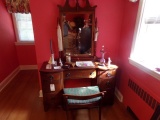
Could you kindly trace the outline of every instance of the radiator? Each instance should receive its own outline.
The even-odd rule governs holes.
[[[130,79],[129,78],[128,85],[141,99],[149,105],[152,109],[156,109],[157,105],[159,104],[158,101],[157,101],[149,94],[143,89],[132,80]]]

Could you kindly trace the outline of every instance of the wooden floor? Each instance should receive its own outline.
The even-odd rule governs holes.
[[[66,120],[66,115],[65,111],[61,108],[54,109],[50,109],[48,112],[44,112],[43,107],[43,103],[42,98],[39,97],[39,90],[38,75],[38,71],[36,70],[22,70],[24,71],[20,71],[18,75],[13,79],[11,83],[9,83],[7,87],[0,93],[0,120]],[[102,120],[134,120],[130,115],[122,106],[117,100],[112,106],[106,106],[102,108]],[[91,109],[90,111],[86,110],[82,110],[74,111],[70,112],[70,116],[71,120],[98,120],[98,110],[96,109]]]

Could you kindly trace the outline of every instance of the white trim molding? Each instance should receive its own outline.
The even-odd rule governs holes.
[[[5,78],[0,84],[0,93],[11,81],[19,72],[19,67],[17,67],[14,71]]]
[[[129,63],[134,66],[138,68],[146,73],[150,75],[158,80],[160,80],[160,72],[157,72],[157,71],[150,68],[145,65],[143,65],[143,63],[136,62],[136,61],[130,58],[129,59]]]
[[[115,92],[114,93],[117,98],[120,102],[123,102],[123,95],[122,94],[116,86],[115,88]]]
[[[20,41],[22,42],[18,41],[20,42],[15,42],[16,47],[17,46],[22,45],[35,45],[34,40],[33,42],[27,41],[22,41],[24,42]]]
[[[129,1],[134,3],[138,1],[139,0],[129,0]]]

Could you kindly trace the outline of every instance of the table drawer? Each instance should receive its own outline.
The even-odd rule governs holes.
[[[56,80],[60,80],[61,78],[61,72],[56,72],[58,73],[41,73],[41,76],[42,80],[50,81],[54,82],[52,81],[56,82]]]
[[[90,69],[88,70],[74,70],[64,71],[64,79],[73,79],[86,78],[96,78],[96,70],[94,69]]]
[[[99,78],[108,79],[109,79],[115,76],[116,74],[116,70],[108,70],[106,71],[99,71],[98,74]]]
[[[41,73],[42,85],[43,93],[44,93],[48,92],[46,93],[51,92],[56,92],[60,91],[63,87],[63,78],[62,80],[63,73],[61,72],[57,72],[59,73]],[[54,84],[55,88],[55,91],[51,91],[50,86],[52,84]]]
[[[102,78],[98,79],[98,85],[102,91],[105,90],[106,90],[106,91],[110,89],[114,89],[115,85],[115,78],[113,77],[109,79],[100,79]]]

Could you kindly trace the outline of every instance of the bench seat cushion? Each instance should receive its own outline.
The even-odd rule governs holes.
[[[87,87],[83,87],[69,88],[64,88],[63,90],[64,94],[75,95],[80,96],[84,96],[96,94],[100,92],[99,87],[97,86],[89,86]],[[68,103],[71,104],[84,104],[93,102],[97,101],[102,97],[98,97],[94,98],[85,100],[80,100],[68,99]]]

